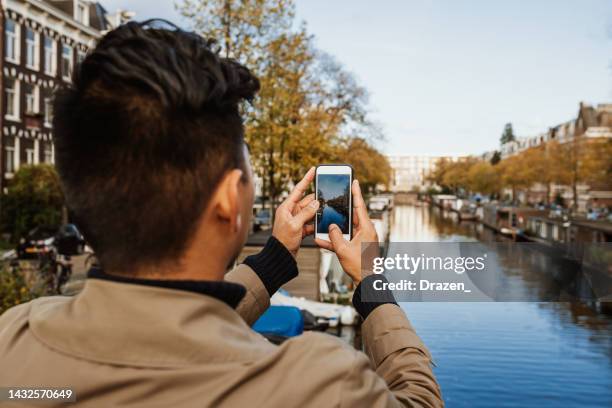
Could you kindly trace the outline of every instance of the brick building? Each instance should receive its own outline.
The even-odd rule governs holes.
[[[6,191],[6,185],[19,167],[25,164],[54,163],[55,154],[52,139],[52,113],[51,104],[53,91],[64,82],[70,82],[73,67],[79,63],[104,32],[124,21],[130,14],[119,11],[112,16],[98,3],[85,0],[0,0],[2,33],[0,46],[1,52],[0,86],[2,90],[0,124],[1,135],[0,140],[0,191]]]

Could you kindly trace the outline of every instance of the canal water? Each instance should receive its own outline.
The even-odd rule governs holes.
[[[436,365],[435,371],[448,407],[612,407],[612,319],[581,303],[513,302],[437,303],[401,303],[415,328],[430,350]],[[459,222],[452,216],[427,207],[397,206],[393,209],[390,242],[492,241],[501,239],[477,223]],[[530,276],[522,282],[527,288],[539,284],[532,271],[541,270],[541,265],[547,263],[543,252],[541,257],[528,257],[533,267],[523,261],[520,265],[526,271],[507,271],[518,276]],[[543,276],[541,281],[543,286],[548,278]]]
[[[348,233],[347,218],[346,216],[342,214],[332,207],[328,205],[325,205],[321,213],[317,230],[323,232],[327,233],[331,224],[335,224],[339,226],[343,233]]]

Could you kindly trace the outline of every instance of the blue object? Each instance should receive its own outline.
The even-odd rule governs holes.
[[[253,326],[253,329],[258,332],[264,334],[272,334],[290,337],[296,336],[302,334],[304,327],[304,322],[302,314],[299,308],[292,306],[270,306],[260,317]]]

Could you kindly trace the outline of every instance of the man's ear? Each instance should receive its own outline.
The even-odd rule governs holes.
[[[240,184],[242,180],[243,171],[239,169],[234,169],[226,173],[218,185],[211,202],[212,206],[213,216],[225,223],[230,227],[230,231],[234,232],[240,230],[241,224],[245,220],[241,220],[239,200],[240,200]]]

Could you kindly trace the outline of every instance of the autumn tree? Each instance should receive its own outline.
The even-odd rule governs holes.
[[[503,160],[497,165],[500,175],[501,186],[510,189],[512,193],[512,201],[517,202],[517,195],[518,191],[525,190],[532,186],[535,181],[535,174],[532,168],[529,167],[528,161],[529,157],[522,154],[518,154],[509,157]]]
[[[545,186],[546,190],[546,203],[549,204],[552,202],[552,184],[563,184],[569,181],[565,160],[565,150],[556,140],[552,140],[542,145],[529,149],[528,152],[528,159],[526,165],[530,167],[533,173],[533,177],[535,181]]]
[[[469,168],[467,176],[468,176],[468,187],[470,191],[487,195],[493,195],[499,193],[499,173],[495,167],[490,162],[484,161],[480,161],[475,163]]]
[[[451,159],[446,157],[442,157],[437,160],[433,169],[426,175],[426,179],[428,182],[440,187],[441,187],[443,192],[452,192],[454,187],[448,184],[452,181],[453,176],[447,176],[447,174],[453,172],[455,167],[455,162]]]
[[[253,105],[245,109],[246,137],[256,172],[263,181],[264,195],[269,196],[272,206],[293,181],[300,178],[309,167],[318,163],[332,161],[339,153],[345,140],[351,137],[370,137],[373,127],[367,118],[367,93],[336,60],[315,48],[304,24],[296,24],[294,0],[184,0],[176,6],[195,31],[206,37],[218,39],[222,55],[233,58],[246,65],[260,79],[261,91]]]
[[[348,138],[339,151],[339,161],[352,165],[357,178],[364,193],[374,193],[377,186],[384,186],[386,190],[389,184],[391,173],[391,168],[387,158],[370,145],[364,138]]]
[[[584,142],[583,155],[581,162],[581,167],[583,171],[584,181],[590,184],[599,185],[606,189],[611,188],[612,178],[612,139],[606,138],[595,138],[593,139],[588,139]]]
[[[468,192],[470,187],[469,174],[470,168],[479,160],[473,157],[465,157],[449,163],[448,164],[442,179],[442,185],[446,186],[455,193],[457,193],[462,189]]]
[[[563,144],[553,140],[539,146],[529,148],[502,160],[497,165],[470,157],[454,161],[444,158],[438,160],[434,169],[427,177],[428,181],[454,192],[462,190],[492,195],[498,193],[503,187],[512,190],[512,200],[516,203],[518,191],[527,191],[538,182],[546,187],[546,203],[552,202],[552,185],[557,184],[569,186],[572,190],[574,209],[578,201],[577,187],[581,184],[587,184],[609,190],[612,179],[612,139],[577,137]]]
[[[589,162],[593,157],[589,158],[589,150],[593,148],[589,146],[589,141],[583,137],[575,137],[564,143],[551,142],[551,146],[555,146],[556,151],[553,159],[555,163],[552,163],[554,167],[553,179],[555,183],[569,186],[572,192],[572,207],[575,211],[578,206],[578,186],[583,183],[589,181],[589,175],[594,169],[593,165]]]

